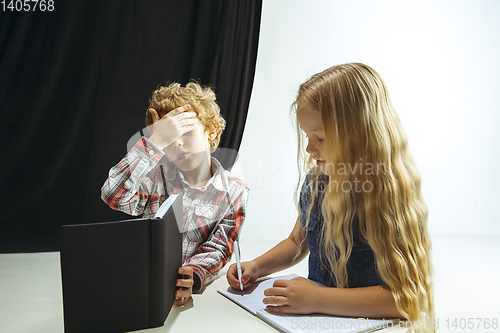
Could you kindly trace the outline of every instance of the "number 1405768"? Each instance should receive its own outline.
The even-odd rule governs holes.
[[[54,11],[55,7],[54,0],[2,0],[0,3],[3,11],[21,12],[38,11],[44,12],[45,11]]]

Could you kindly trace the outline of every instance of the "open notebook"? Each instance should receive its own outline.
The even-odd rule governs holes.
[[[353,318],[337,317],[321,315],[279,315],[270,313],[265,308],[265,304],[261,301],[265,298],[264,290],[271,288],[275,280],[282,279],[292,279],[299,276],[294,273],[289,275],[261,280],[255,283],[250,287],[243,291],[235,290],[231,288],[218,290],[219,293],[228,298],[277,329],[283,332],[319,332],[332,331],[338,333],[367,333],[394,326],[399,320],[395,319],[381,320],[377,320],[362,318]]]

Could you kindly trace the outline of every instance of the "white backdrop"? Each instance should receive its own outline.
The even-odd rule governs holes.
[[[377,70],[386,82],[393,102],[409,138],[410,148],[423,179],[423,193],[430,212],[429,222],[432,235],[500,235],[499,177],[498,173],[500,126],[500,0],[407,1],[329,0],[264,0],[256,75],[247,123],[240,152],[240,161],[233,171],[243,177],[251,188],[247,217],[241,239],[280,240],[289,234],[297,216],[292,197],[297,178],[295,131],[290,121],[289,111],[299,85],[311,75],[333,65],[348,62],[363,62]]]

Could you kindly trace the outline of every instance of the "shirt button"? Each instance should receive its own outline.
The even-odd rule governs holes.
[[[150,150],[149,153],[152,157],[154,154],[155,154],[153,150]]]

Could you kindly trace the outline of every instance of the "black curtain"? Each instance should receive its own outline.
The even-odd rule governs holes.
[[[0,87],[1,134],[4,147],[1,168],[1,193],[0,252],[25,252],[58,250],[58,226],[65,224],[88,223],[130,218],[124,214],[113,211],[100,200],[100,189],[107,176],[108,170],[127,153],[127,140],[143,127],[149,98],[158,85],[174,81],[184,84],[193,79],[214,88],[227,125],[219,147],[238,150],[242,136],[254,77],[260,22],[262,0],[241,0],[123,1],[72,0],[54,2],[54,10],[17,12],[8,10],[0,14]]]

